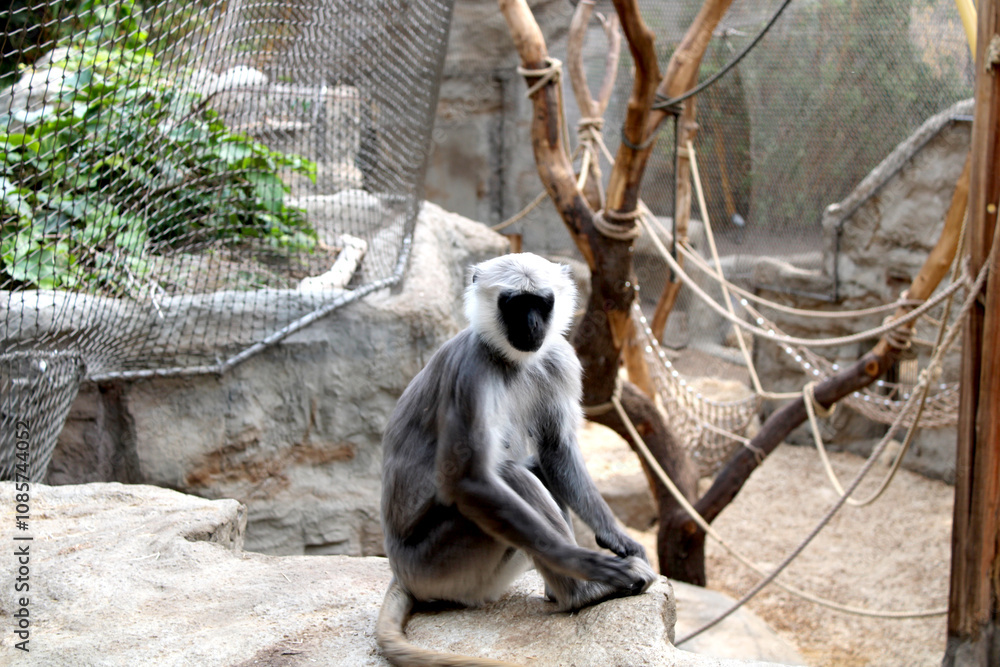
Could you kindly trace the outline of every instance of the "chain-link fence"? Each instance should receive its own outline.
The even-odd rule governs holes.
[[[0,478],[10,477],[16,421],[54,420],[60,425],[80,376],[99,379],[221,371],[334,308],[400,279],[420,201],[451,11],[450,0],[275,0],[271,1],[13,0],[0,14],[4,31],[0,61],[0,386],[3,392]],[[35,394],[59,393],[59,410]]]

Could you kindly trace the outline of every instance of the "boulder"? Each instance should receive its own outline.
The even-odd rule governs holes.
[[[248,507],[247,548],[265,553],[370,555],[383,553],[378,511],[382,431],[402,390],[441,344],[465,325],[461,303],[466,267],[506,251],[506,240],[480,225],[427,203],[418,219],[408,273],[397,291],[384,290],[340,308],[220,376],[205,375],[177,378],[152,378],[83,389],[54,454],[49,473],[51,482],[114,481],[149,483],[209,498],[235,498]],[[211,326],[212,318],[233,318],[233,304],[216,294],[184,297],[192,302],[190,326],[226,333],[229,328]],[[288,299],[305,313],[312,294],[298,291]],[[233,340],[196,337],[200,344],[232,345]],[[263,292],[257,305],[262,313],[276,301]],[[242,292],[242,308],[253,309],[256,303]],[[167,318],[182,316],[164,306]]]
[[[21,639],[6,631],[0,639],[0,664],[187,665],[213,666],[314,664],[341,667],[388,665],[378,653],[372,630],[390,574],[386,559],[336,556],[268,556],[241,551],[247,508],[233,500],[210,501],[151,486],[111,484],[32,486],[30,530],[19,535],[33,540],[13,543],[13,523],[4,521],[0,533],[5,544],[27,544],[30,552],[28,602],[17,599],[12,586],[0,587],[0,614],[7,619],[27,608],[28,653],[13,647]],[[573,614],[552,613],[550,605],[541,599],[542,581],[532,572],[522,577],[500,601],[480,609],[416,614],[406,628],[411,641],[422,646],[541,665],[613,666],[622,665],[730,666],[756,664],[705,657],[675,649],[669,642],[674,626],[674,599],[671,584],[663,578],[644,595],[609,601]],[[14,506],[14,483],[0,483],[0,505]]]

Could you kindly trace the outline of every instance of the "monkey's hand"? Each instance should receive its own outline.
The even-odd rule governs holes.
[[[644,547],[630,537],[622,531],[610,531],[604,534],[595,535],[597,544],[601,547],[609,550],[623,558],[634,556],[640,558],[648,563],[648,559]]]

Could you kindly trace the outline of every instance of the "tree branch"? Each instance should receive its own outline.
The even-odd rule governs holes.
[[[635,296],[631,241],[608,238],[596,229],[592,211],[578,189],[572,169],[561,141],[560,123],[562,116],[555,84],[551,81],[533,93],[532,145],[540,177],[591,270],[591,293],[583,319],[576,331],[573,341],[584,369],[583,403],[590,406],[608,403],[614,391],[623,347],[631,328],[630,307]],[[669,470],[684,493],[692,497],[696,491],[696,473],[686,453],[671,436],[662,415],[651,400],[629,385],[623,393],[623,406],[640,431],[659,464]],[[640,129],[651,104],[657,78],[655,54],[652,49],[652,36],[639,17],[634,1],[623,0],[615,4],[631,42],[636,37],[643,41],[643,48],[633,50],[648,57],[639,69],[645,72],[630,104],[631,128]],[[547,54],[540,30],[524,0],[498,0],[506,19],[530,83],[539,80],[529,72],[548,66]],[[701,571],[693,574],[678,573],[689,578],[704,577],[704,558],[696,559],[685,565],[685,560],[664,552],[661,562],[661,571],[668,567],[693,567]],[[619,192],[624,196],[626,188],[631,192],[630,210],[635,208],[641,171],[622,180],[630,160],[623,160],[614,169],[622,182],[635,177],[635,182]],[[658,483],[655,489],[661,515],[674,514],[677,502]],[[604,417],[612,428],[625,432],[616,415]]]
[[[614,0],[614,5],[619,18],[635,64],[635,76],[632,93],[628,102],[622,140],[609,181],[606,206],[609,210],[628,212],[635,210],[639,197],[639,188],[651,146],[638,150],[629,146],[641,146],[649,134],[644,131],[660,77],[654,43],[654,36],[642,19],[635,0]]]

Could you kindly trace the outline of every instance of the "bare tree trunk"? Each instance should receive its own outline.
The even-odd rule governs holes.
[[[584,369],[583,405],[607,405],[615,391],[622,351],[631,330],[630,310],[635,294],[631,241],[607,237],[594,225],[594,213],[577,187],[575,175],[562,142],[561,124],[563,117],[555,85],[549,83],[533,93],[532,145],[540,178],[591,271],[591,295],[573,341]],[[652,400],[627,383],[621,392],[621,404],[658,462],[667,470],[687,498],[694,500],[698,477],[685,451],[672,435]],[[626,132],[639,132],[643,128],[658,78],[652,35],[643,22],[633,0],[619,0],[614,3],[637,64],[637,74],[626,123]],[[548,53],[540,30],[524,0],[498,0],[520,56],[528,85],[533,85],[542,78],[534,73],[549,67]],[[623,211],[635,210],[642,173],[632,170],[633,157],[618,157],[610,181],[619,184],[613,199],[610,190],[605,207]],[[673,562],[699,571],[689,577],[704,580],[704,559],[682,559],[662,551],[661,572]],[[611,410],[596,419],[614,429],[634,447],[626,428]],[[654,489],[663,515],[677,511],[676,502],[663,487]]]

